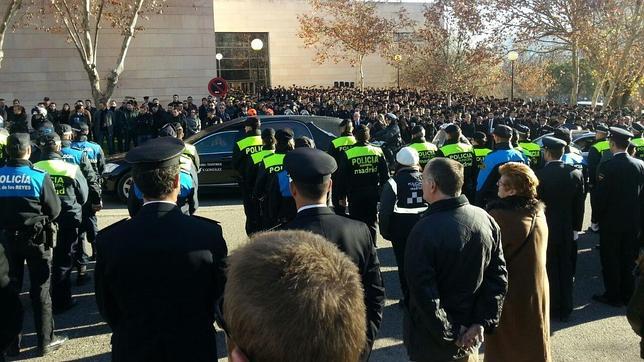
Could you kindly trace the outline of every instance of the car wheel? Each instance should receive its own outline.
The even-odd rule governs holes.
[[[132,173],[128,172],[122,176],[119,180],[117,184],[117,193],[120,200],[125,203],[128,201],[129,194],[134,182],[131,174]]]

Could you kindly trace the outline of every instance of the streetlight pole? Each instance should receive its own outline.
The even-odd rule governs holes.
[[[264,45],[262,40],[257,38],[251,41],[251,48],[257,53],[262,50]],[[256,78],[258,84],[259,81],[259,65],[256,59],[257,80]],[[255,84],[255,93],[259,93],[257,91],[257,84]]]
[[[394,57],[395,62],[396,60],[397,66],[397,88],[400,89],[400,63],[402,59],[402,57],[400,54],[396,54]]]
[[[217,76],[220,77],[221,77],[221,61],[223,58],[223,54],[219,53],[216,54],[217,66]]]
[[[519,54],[515,51],[510,51],[507,56],[508,60],[510,60],[511,64],[511,96],[510,98],[512,102],[514,95],[514,63],[518,58]]]

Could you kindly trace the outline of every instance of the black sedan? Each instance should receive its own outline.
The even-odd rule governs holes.
[[[243,133],[243,117],[232,121],[210,127],[187,139],[185,141],[195,146],[201,162],[201,169],[199,175],[199,187],[237,187],[236,172],[232,168],[232,152],[235,142]],[[293,130],[296,137],[306,136],[314,140],[316,147],[326,151],[331,141],[339,133],[340,118],[297,115],[289,116],[260,116],[263,128],[269,128],[278,129],[289,128]],[[102,175],[104,192],[115,193],[121,200],[127,200],[132,183],[130,165],[124,160],[125,154],[118,154],[108,158],[106,166]]]

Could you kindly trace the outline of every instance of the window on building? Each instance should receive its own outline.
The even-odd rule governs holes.
[[[268,33],[236,32],[216,32],[215,36],[216,44],[216,52],[221,53],[224,57],[219,63],[221,76],[227,80],[232,88],[244,90],[246,92],[255,92],[261,87],[265,87],[270,86],[270,69],[269,46],[269,38]],[[263,43],[263,48],[257,52],[251,48],[251,41],[254,39],[260,39]]]

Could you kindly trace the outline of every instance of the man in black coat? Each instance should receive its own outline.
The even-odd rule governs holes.
[[[409,289],[408,310],[403,321],[404,342],[411,361],[460,361],[475,360],[484,332],[491,332],[498,324],[507,288],[507,272],[501,244],[501,232],[497,222],[482,209],[472,206],[461,192],[464,179],[464,166],[456,161],[439,157],[429,161],[424,170],[423,179],[423,197],[430,205],[426,214],[412,230],[407,241],[405,257],[405,273]]]
[[[563,152],[566,146],[566,142],[557,138],[547,136],[543,139],[545,167],[536,171],[539,182],[538,191],[540,199],[546,204],[546,216],[548,227],[547,267],[550,290],[550,298],[551,312],[558,315],[561,321],[567,321],[573,308],[573,282],[577,250],[576,231],[580,231],[583,223],[585,196],[583,175],[579,169],[562,161]]]
[[[613,155],[612,159],[600,164],[596,182],[594,209],[600,229],[600,254],[605,290],[604,294],[592,296],[595,301],[615,306],[627,304],[633,292],[634,286],[634,280],[632,272],[633,266],[638,254],[639,244],[638,235],[640,231],[640,196],[644,180],[644,163],[628,155],[626,151],[633,134],[621,128],[611,127],[609,141],[610,151]]]
[[[99,311],[112,330],[112,357],[114,361],[211,361],[217,359],[215,321],[215,306],[223,294],[225,278],[224,271],[227,249],[220,226],[214,221],[184,215],[175,203],[179,192],[180,156],[184,148],[183,142],[170,136],[151,140],[127,153],[126,160],[133,164],[134,181],[144,195],[144,205],[134,218],[117,223],[99,233],[97,240],[98,254],[95,272],[96,296]]]
[[[368,360],[370,352],[381,324],[384,306],[385,292],[380,270],[379,261],[370,231],[365,223],[353,220],[343,216],[338,215],[326,205],[328,193],[331,189],[331,175],[337,168],[337,164],[333,157],[317,149],[305,148],[298,148],[285,155],[285,168],[289,173],[292,180],[290,188],[298,210],[296,218],[286,225],[285,229],[293,229],[306,230],[323,236],[339,247],[358,267],[360,273],[365,294],[365,301],[367,316],[366,332],[367,336],[367,344],[361,358],[362,362]]]

